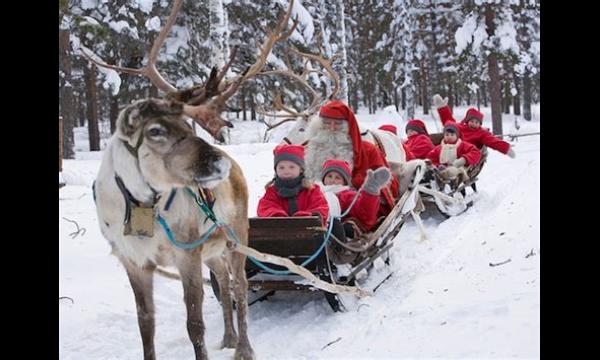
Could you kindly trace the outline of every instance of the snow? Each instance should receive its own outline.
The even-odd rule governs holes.
[[[148,14],[152,11],[153,5],[154,0],[134,0],[133,3],[143,12],[147,14]]]
[[[147,20],[145,24],[146,28],[151,31],[160,31],[161,27],[161,22],[159,17],[157,16],[155,16],[150,19]]]
[[[293,6],[292,10],[291,19],[298,19],[299,24],[291,36],[290,40],[305,43],[310,43],[314,35],[314,26],[313,19],[309,12],[302,4],[301,0],[295,0]],[[278,2],[282,7],[282,8],[287,10],[289,6],[289,0],[278,0]]]
[[[456,44],[455,51],[458,55],[465,50],[469,44],[472,44],[473,50],[474,52],[478,52],[481,45],[488,37],[488,36],[485,30],[485,24],[479,22],[476,15],[470,14],[465,20],[462,26],[456,31],[455,36]]]
[[[122,20],[118,21],[110,21],[108,24],[110,28],[119,33],[121,33],[125,31],[130,33],[131,35],[134,39],[138,39],[139,38],[137,30],[137,28],[133,27],[130,26],[126,21]]]
[[[514,25],[511,21],[507,21],[509,22],[504,22],[497,28],[496,32],[496,36],[498,36],[500,40],[500,48],[504,51],[510,51],[516,54],[520,53],[519,52],[519,46],[516,39],[516,31]]]
[[[174,24],[169,35],[165,41],[166,45],[166,54],[171,55],[176,55],[179,49],[180,48],[187,49],[190,37],[187,27],[175,25]]]
[[[111,95],[117,95],[119,92],[121,83],[121,79],[117,71],[111,69],[107,69],[102,67],[97,67],[99,71],[105,75],[105,79],[102,84],[104,89],[111,89]]]
[[[355,300],[348,313],[333,313],[319,293],[277,293],[266,301],[251,305],[249,312],[249,335],[258,359],[321,359],[364,358],[540,358],[540,136],[527,136],[512,143],[517,156],[514,160],[492,150],[478,182],[479,196],[473,207],[459,216],[445,220],[437,216],[423,217],[428,239],[420,243],[418,227],[410,219],[394,240],[389,267],[377,260],[373,271],[358,282],[363,288],[371,289],[392,270],[392,275],[370,298]],[[100,233],[91,188],[101,160],[102,152],[87,152],[86,128],[75,128],[77,160],[64,160],[62,176],[67,185],[59,190],[59,295],[73,298],[59,302],[59,358],[64,359],[133,359],[143,357],[133,294],[123,268],[115,257],[110,255],[110,247]],[[156,338],[157,359],[193,358],[193,350],[186,331],[186,314],[181,283],[155,276]],[[234,145],[219,146],[234,158],[242,168],[249,187],[249,215],[253,217],[265,184],[273,175],[272,151],[277,142],[253,143],[262,137],[264,123],[235,121],[231,134]],[[205,286],[204,315],[208,356],[213,359],[232,359],[233,349],[218,350],[223,330],[221,309],[209,286]],[[363,127],[374,127],[395,108],[389,107],[375,114],[359,108],[357,116]],[[520,133],[540,131],[539,106],[534,106],[534,122],[520,121]],[[430,132],[435,132],[437,119],[417,112],[416,117],[424,120]],[[514,132],[514,117],[505,115],[504,128]],[[482,108],[485,127],[491,127],[490,108]],[[454,109],[456,118],[462,118],[467,107]],[[72,220],[87,231],[76,234],[76,227]],[[509,260],[503,265],[489,266]]]
[[[93,9],[97,7],[99,4],[98,0],[82,0],[81,3],[81,8],[85,10]]]
[[[92,17],[88,16],[84,16],[83,19],[85,20],[80,23],[80,27],[82,25],[87,25],[100,26],[99,22],[95,19]]]

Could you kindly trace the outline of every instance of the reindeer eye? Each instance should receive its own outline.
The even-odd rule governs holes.
[[[297,131],[302,132],[306,131],[305,130],[304,128],[301,128]]]
[[[166,131],[164,129],[157,127],[152,127],[154,128],[150,128],[148,131],[149,136],[154,137],[160,136],[165,134]]]

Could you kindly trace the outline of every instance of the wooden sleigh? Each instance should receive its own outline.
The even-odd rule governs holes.
[[[402,228],[407,217],[417,204],[418,185],[426,169],[419,168],[412,185],[397,202],[389,214],[382,220],[374,231],[358,235],[351,241],[343,242],[331,233],[325,246],[324,243],[328,229],[322,225],[321,219],[317,216],[305,217],[293,217],[249,218],[249,242],[248,246],[260,252],[284,257],[305,268],[322,280],[333,284],[355,286],[358,274],[365,269],[369,270],[377,259],[384,258],[384,263],[389,266],[389,251],[393,244],[393,240]],[[267,264],[258,264],[249,258],[246,265],[250,293],[249,304],[264,300],[278,291],[310,291],[322,293],[334,311],[345,310],[339,295],[314,287],[298,275],[278,273],[287,270],[283,267]],[[215,277],[211,272],[211,284],[215,294],[219,299],[219,288]],[[268,266],[269,271],[262,266]],[[343,272],[339,271],[343,266]]]

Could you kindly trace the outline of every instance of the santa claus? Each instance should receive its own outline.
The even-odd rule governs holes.
[[[326,104],[320,108],[319,116],[311,120],[307,136],[309,140],[306,146],[306,177],[312,180],[319,180],[321,169],[325,161],[329,159],[336,159],[346,161],[352,169],[352,186],[358,189],[363,185],[368,169],[376,169],[382,166],[389,167],[384,157],[378,148],[374,145],[361,139],[358,123],[351,109],[341,101],[335,100]],[[395,200],[398,196],[398,182],[395,175],[388,187],[381,192],[382,204],[380,213],[384,215],[388,213],[394,205]]]

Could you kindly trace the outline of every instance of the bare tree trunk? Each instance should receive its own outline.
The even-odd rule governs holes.
[[[513,96],[513,111],[514,115],[521,115],[521,111],[520,100],[521,96],[520,85],[520,79],[516,73],[513,73],[514,85],[517,92],[517,94]]]
[[[86,122],[85,107],[85,99],[82,93],[80,95],[76,97],[78,106],[78,110],[79,126],[81,127],[85,126]]]
[[[210,65],[221,69],[224,65],[228,50],[227,39],[227,30],[226,11],[224,11],[223,0],[208,0],[209,14],[209,47],[211,50]]]
[[[405,110],[406,108],[406,101],[405,88],[402,88],[401,91],[401,101],[402,109]]]
[[[404,31],[403,38],[403,45],[405,53],[404,66],[405,84],[406,82],[405,91],[407,108],[406,109],[406,118],[410,119],[414,118],[415,110],[415,88],[413,72],[414,63],[413,48],[413,32],[415,24],[414,17],[411,11],[412,9],[412,2],[404,2],[404,16],[402,20],[402,27]]]
[[[333,64],[334,69],[339,76],[340,88],[337,98],[341,100],[345,103],[348,103],[348,94],[347,65],[346,37],[345,18],[345,9],[343,0],[336,0],[335,4],[336,12],[336,18],[335,29],[339,39],[338,53],[341,54],[341,59],[337,61]]]
[[[76,125],[76,114],[74,106],[74,101],[72,79],[72,70],[70,44],[69,40],[70,36],[70,30],[66,29],[59,29],[59,55],[61,76],[59,75],[60,116],[63,116],[64,135],[63,139],[64,157],[68,159],[74,159],[75,155],[74,148],[74,138],[73,129]]]
[[[250,102],[251,118],[252,121],[256,121],[256,115],[255,106],[254,97],[252,96],[250,96],[249,101]]]
[[[523,115],[524,119],[530,121],[532,120],[531,109],[531,81],[528,70],[526,70],[523,76]]]
[[[455,104],[454,97],[453,89],[453,85],[452,83],[448,81],[448,95],[447,95],[449,102],[448,100],[448,104],[450,108],[454,108]]]
[[[396,111],[399,111],[399,102],[397,90],[395,86],[394,85],[393,92],[393,98],[394,104]]]
[[[243,87],[242,90],[241,103],[242,113],[242,117],[243,121],[247,121],[246,108],[247,110],[246,103],[246,98],[247,94],[246,87]]]
[[[477,107],[480,112],[481,109],[481,98],[480,94],[481,92],[481,88],[478,88],[476,91],[476,95]]]
[[[440,93],[440,78],[438,70],[438,65],[437,60],[435,55],[437,52],[437,40],[436,33],[437,35],[436,24],[437,22],[435,8],[437,3],[433,0],[429,0],[429,19],[431,27],[432,44],[428,52],[428,56],[431,66],[431,71],[429,79],[429,82],[432,86],[433,94]]]
[[[96,80],[96,67],[94,64],[90,64],[84,67],[84,75],[86,87],[87,111],[88,128],[90,151],[100,151],[100,143],[98,121],[98,98]]]
[[[429,96],[427,91],[428,81],[427,70],[426,66],[425,61],[423,58],[421,61],[421,89],[423,112],[425,115],[429,114],[430,104]]]
[[[510,86],[509,82],[505,82],[504,87],[504,94],[503,101],[504,109],[503,109],[505,114],[510,114],[510,106],[512,101],[512,97],[510,91]]]
[[[502,114],[501,91],[501,87],[497,54],[492,50],[488,56],[488,72],[490,80],[489,88],[490,90],[492,117],[492,126],[493,134],[502,134]],[[490,5],[487,5],[485,9],[485,15],[486,31],[489,36],[494,36],[496,27],[494,23],[494,12]]]
[[[482,87],[481,85],[480,88],[483,100],[483,106],[486,107],[488,106],[487,92],[487,88],[488,84],[486,83],[484,83]]]
[[[110,109],[109,113],[110,129],[111,134],[115,134],[114,133],[116,129],[116,122],[118,117],[119,109],[118,97],[116,96],[111,96],[110,99]]]

